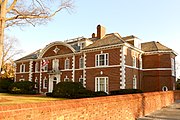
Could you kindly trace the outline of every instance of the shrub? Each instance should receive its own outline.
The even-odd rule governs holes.
[[[110,91],[110,95],[118,95],[129,94],[142,93],[143,93],[143,91],[139,89],[119,89],[121,90]]]
[[[94,93],[96,97],[105,96],[109,95],[105,92],[103,91],[99,91]]]
[[[14,81],[10,79],[6,78],[8,79],[1,79],[0,82],[0,91],[1,93],[5,93],[8,92],[8,89],[11,84],[13,84]]]
[[[61,82],[57,84],[54,89],[52,93],[52,95],[53,97],[66,98],[74,99],[79,98],[87,98],[91,97],[102,96],[107,95],[107,93],[101,92],[95,92],[88,90],[85,89],[81,83],[73,82]]]
[[[54,97],[53,96],[51,92],[49,92],[45,94],[47,95],[46,96],[50,97]]]
[[[36,94],[36,92],[34,88],[35,83],[34,82],[26,81],[21,81],[19,82],[14,82],[11,86],[10,84],[9,89],[10,93],[15,94]]]

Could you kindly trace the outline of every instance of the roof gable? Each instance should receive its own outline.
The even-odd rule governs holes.
[[[89,49],[94,48],[107,46],[111,45],[120,44],[124,43],[125,41],[121,39],[120,35],[116,33],[112,33],[110,34],[106,34],[102,39],[98,39],[95,41],[94,42],[94,43],[84,48],[85,49]]]

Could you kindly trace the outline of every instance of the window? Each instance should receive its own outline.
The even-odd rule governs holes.
[[[101,91],[108,92],[108,77],[96,77],[95,80],[95,91]]]
[[[136,75],[134,75],[133,80],[133,89],[137,89],[137,80]]]
[[[38,80],[36,76],[35,81],[35,88],[37,88],[38,84]]]
[[[142,69],[142,59],[141,57],[139,61],[140,63],[139,64],[139,68]]]
[[[83,43],[79,43],[80,50],[81,48],[82,50],[85,46],[85,43],[81,42]]]
[[[68,57],[65,61],[65,69],[69,69],[69,60]]]
[[[39,72],[39,63],[37,61],[35,64],[35,72]]]
[[[83,85],[84,85],[84,79],[83,78],[79,78],[79,82]]]
[[[172,76],[175,76],[175,59],[173,58],[171,58],[171,66],[172,72]]]
[[[107,66],[108,64],[108,53],[103,53],[105,54],[100,54],[96,55],[96,66]]]
[[[43,79],[43,88],[46,89],[47,89],[48,83],[48,81],[46,77]]]
[[[163,86],[162,89],[162,91],[168,91],[168,90],[167,86]]]
[[[82,56],[79,60],[79,68],[84,68],[84,60]]]
[[[19,81],[25,81],[25,79],[19,79]]]
[[[64,82],[70,82],[69,78],[64,78]]]
[[[20,67],[20,73],[26,72],[25,71],[25,64],[21,64]]]
[[[53,70],[58,71],[59,69],[59,59],[54,59],[53,62],[52,66]]]
[[[133,67],[136,67],[136,58],[137,57],[133,56]]]
[[[46,72],[47,70],[48,72],[48,68],[49,60],[47,60],[43,59],[42,62],[42,70]]]

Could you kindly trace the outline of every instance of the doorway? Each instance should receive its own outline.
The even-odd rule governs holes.
[[[50,75],[49,83],[49,87],[48,92],[52,92],[56,84],[60,82],[60,75],[58,74],[56,75]]]

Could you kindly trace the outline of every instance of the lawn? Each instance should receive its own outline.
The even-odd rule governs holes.
[[[28,103],[43,102],[55,100],[65,100],[62,98],[55,98],[47,97],[43,95],[20,95],[14,94],[0,93],[0,105],[4,105],[17,104]]]

